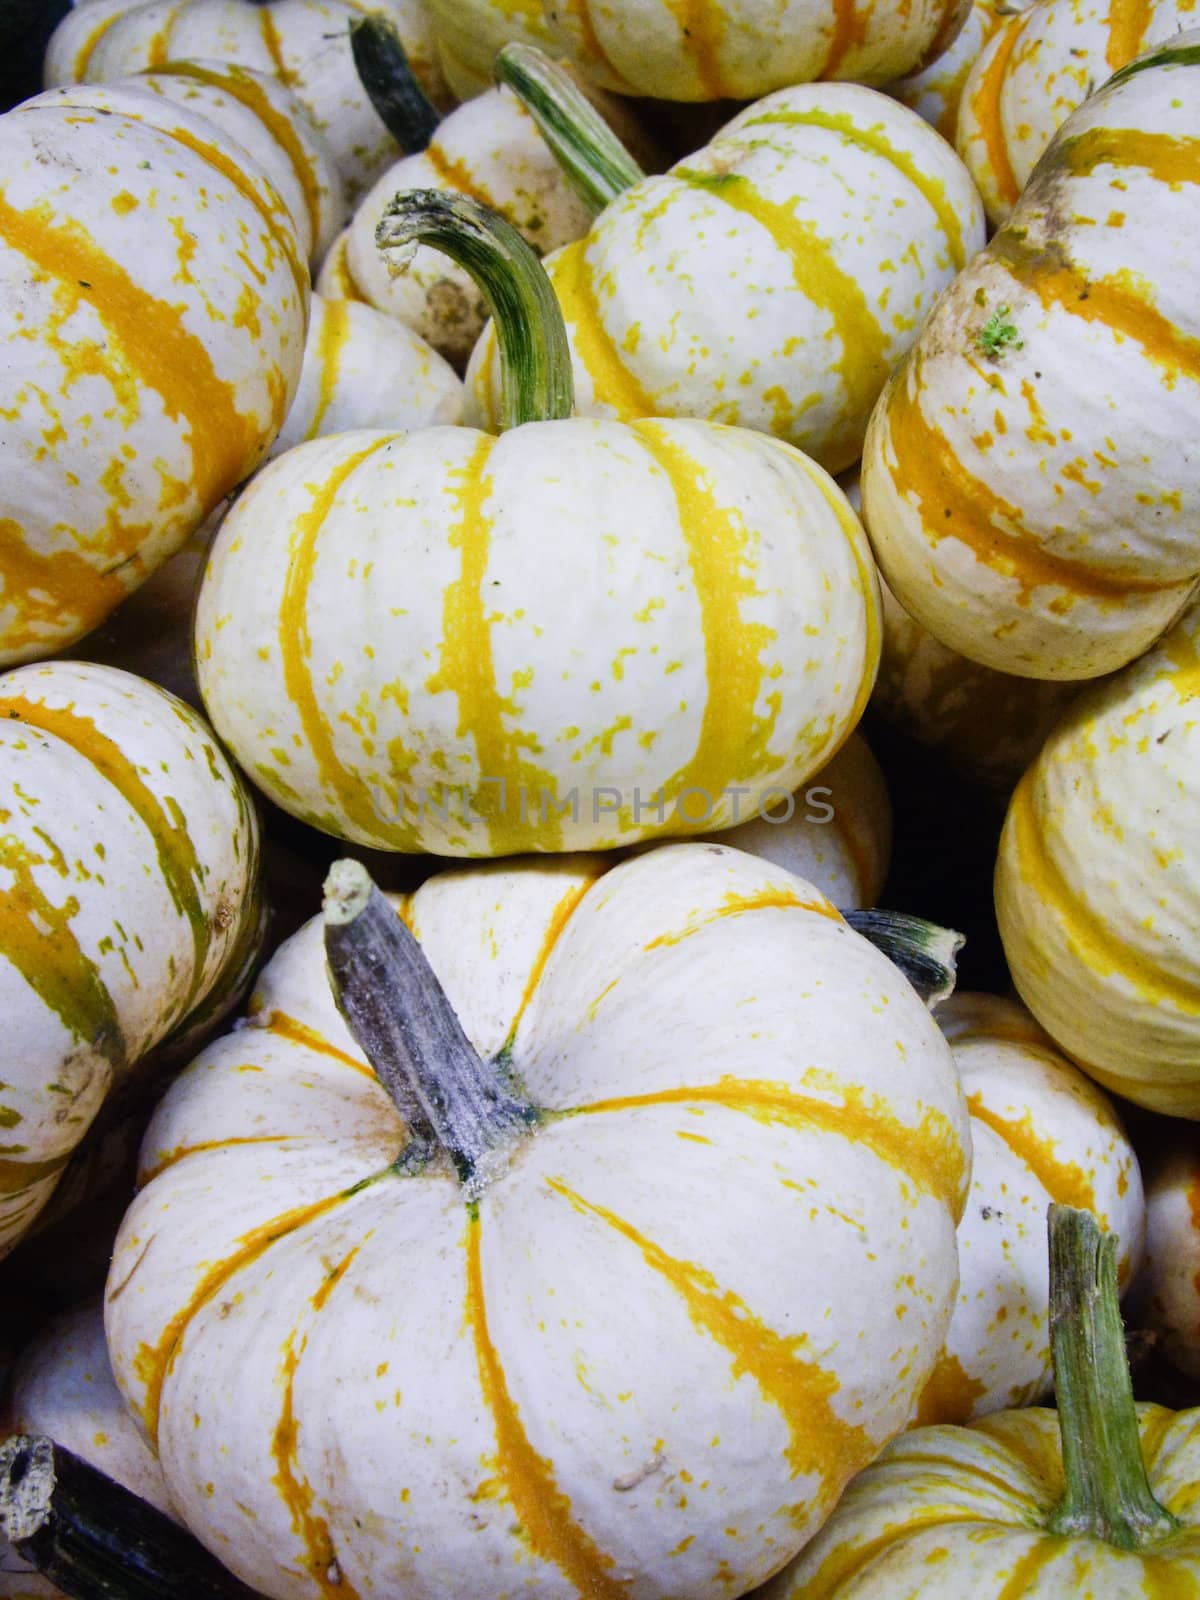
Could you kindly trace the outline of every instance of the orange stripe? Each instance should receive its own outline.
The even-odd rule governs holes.
[[[784,889],[769,889],[750,895],[727,894],[721,905],[689,919],[684,928],[660,935],[647,943],[643,948],[647,952],[658,948],[676,945],[705,928],[728,917],[762,909],[800,909],[820,915],[841,924],[843,920],[839,912],[827,901],[804,900],[792,891]]]
[[[1019,1120],[1002,1117],[984,1103],[982,1095],[976,1091],[966,1097],[971,1118],[992,1129],[1023,1163],[1055,1202],[1097,1212],[1094,1185],[1078,1164],[1061,1162],[1054,1156],[1052,1141],[1042,1135],[1034,1124],[1033,1113],[1029,1111]],[[1105,1214],[1097,1213],[1101,1226],[1108,1226]]]
[[[706,97],[715,100],[726,97],[731,91],[725,84],[721,74],[720,53],[725,31],[724,19],[720,7],[711,0],[663,0],[680,28],[680,49],[691,58],[696,70],[697,77]]]
[[[991,46],[992,56],[971,99],[970,108],[976,119],[984,142],[987,165],[990,169],[1000,199],[1007,205],[1012,206],[1020,196],[1020,187],[1012,167],[1001,116],[1000,101],[1011,56],[1031,13],[1027,13],[1011,20],[1005,31],[997,36],[997,42]]]
[[[315,1030],[280,1012],[273,1012],[267,1027],[268,1031],[297,1044],[336,1060],[360,1074],[375,1079],[376,1075],[368,1063],[354,1057],[332,1045]]]
[[[506,1037],[508,1044],[514,1039],[518,1026],[539,983],[554,947],[579,904],[591,888],[604,875],[602,870],[589,877],[586,881],[571,888],[556,905],[549,919],[540,949],[531,969],[521,998]]]
[[[1105,59],[1110,71],[1115,71],[1134,59],[1144,47],[1144,37],[1153,16],[1152,0],[1110,0],[1110,6],[1105,22],[1108,32],[1105,50]]]

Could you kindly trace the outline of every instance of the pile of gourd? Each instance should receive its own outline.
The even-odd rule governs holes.
[[[48,39],[44,86],[0,117],[0,1596],[205,1600],[883,1600],[1200,1594],[1200,1063],[1200,39],[1185,1],[972,0],[76,0]]]

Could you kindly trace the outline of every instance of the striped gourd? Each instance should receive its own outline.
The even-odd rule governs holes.
[[[694,0],[682,5],[676,0],[542,0],[553,38],[594,82],[616,92],[679,101],[750,100],[780,88],[819,79],[841,79],[880,85],[916,71],[937,49],[949,43],[966,8],[962,0],[890,0],[885,5],[851,0]]]
[[[709,144],[662,175],[645,178],[612,200],[587,235],[546,262],[572,339],[578,409],[582,414],[613,417],[688,416],[762,430],[799,447],[832,472],[857,461],[871,408],[937,295],[983,243],[983,217],[973,186],[951,148],[914,113],[873,89],[840,84],[799,86],[770,96],[740,113]],[[487,333],[476,351],[468,375],[468,418],[494,427],[499,402],[494,334]]]
[[[84,663],[58,662],[19,668],[0,677],[0,742],[3,746],[5,834],[0,843],[0,1003],[8,1038],[0,1097],[0,1251],[27,1229],[112,1085],[126,1076],[151,1048],[182,1028],[219,996],[233,974],[243,974],[249,950],[260,935],[257,824],[249,797],[203,721],[181,702],[130,674]]]
[[[287,85],[327,140],[352,201],[395,159],[396,147],[359,80],[350,44],[349,25],[362,14],[381,10],[396,24],[415,73],[435,102],[451,104],[441,73],[430,23],[421,0],[134,0],[86,0],[67,13],[50,41],[45,62],[46,85],[107,81],[179,61],[196,59],[234,63],[277,78]]]
[[[1029,0],[972,0],[966,19],[953,42],[928,65],[911,76],[886,85],[886,92],[921,115],[951,144],[955,143],[961,103],[966,82],[976,61],[986,44],[1010,16],[1022,9]]]
[[[993,1414],[967,1427],[929,1426],[901,1435],[852,1484],[834,1514],[802,1555],[756,1595],[756,1600],[956,1600],[1169,1600],[1185,1600],[1200,1589],[1200,1408],[1176,1412],[1133,1400],[1117,1293],[1116,1239],[1099,1233],[1089,1211],[1052,1208],[1050,1223],[1057,1412],[1035,1406]]]
[[[465,101],[492,88],[492,60],[503,45],[514,40],[547,48],[551,47],[551,33],[543,11],[542,0],[427,0],[444,76],[455,97]]]
[[[996,878],[996,910],[1009,964],[1020,995],[1061,1048],[1107,1087],[1136,1103],[1177,1115],[1200,1119],[1200,954],[1194,932],[1200,921],[1200,729],[1194,710],[1200,686],[1200,606],[1194,605],[1153,651],[1074,703],[1013,795],[1001,842]]]
[[[863,516],[885,577],[904,607],[946,645],[996,670],[1041,678],[1088,678],[1115,669],[1145,650],[1174,620],[1200,572],[1200,457],[1189,447],[1191,419],[1200,415],[1200,286],[1193,235],[1200,169],[1200,33],[1118,75],[1069,118],[1045,154],[1011,218],[940,300],[873,413],[862,465]]]
[[[51,91],[0,117],[0,338],[7,400],[0,421],[5,471],[0,490],[0,665],[48,655],[90,630],[189,536],[220,500],[260,463],[286,416],[300,376],[309,289],[308,275],[286,207],[246,155],[210,122],[144,88],[113,84]]]
[[[1054,1049],[1053,1043],[1021,1005],[992,995],[956,992],[935,1014],[952,1047],[970,1113],[973,1156],[971,1191],[959,1230],[959,1292],[942,1356],[921,1396],[915,1417],[919,1423],[966,1422],[1001,1409],[1032,1404],[1043,1398],[1051,1379],[1046,1211],[1050,1202],[1089,1208],[1119,1240],[1118,1281],[1127,1286],[1140,1261],[1145,1224],[1142,1182],[1135,1153],[1107,1097]]]
[[[1099,84],[1151,46],[1165,43],[1195,18],[1195,0],[1042,0],[1004,21],[979,54],[961,96],[957,146],[979,188],[991,224],[1004,223],[1054,133]]]
[[[393,238],[430,237],[452,249],[482,250],[494,284],[520,265],[503,325],[533,361],[548,363],[513,386],[515,425],[498,437],[465,428],[349,433],[304,445],[273,462],[244,491],[219,532],[197,605],[196,652],[200,687],[213,722],[252,778],[285,809],[339,836],[386,849],[472,855],[603,847],[733,824],[738,794],[743,815],[797,788],[835,753],[862,714],[878,662],[876,579],[859,525],[835,484],[801,453],[761,434],[680,420],[621,423],[571,416],[569,355],[545,275],[516,232],[468,201],[430,192],[403,202]]]
[[[525,1107],[510,1147],[489,1118],[468,1159],[454,1094],[431,1146],[397,1079],[394,1105],[335,1005],[317,918],[283,946],[259,979],[248,1025],[210,1046],[167,1092],[143,1142],[143,1183],[115,1245],[105,1316],[117,1379],[157,1446],[171,1497],[194,1533],[255,1589],[276,1600],[402,1592],[411,1600],[493,1594],[500,1571],[543,1600],[678,1596],[712,1600],[747,1591],[811,1536],[851,1473],[899,1428],[933,1360],[954,1293],[954,1228],[967,1184],[966,1120],[950,1052],[909,984],[804,881],[739,851],[692,843],[651,850],[619,865],[600,857],[488,865],[436,875],[400,906],[466,1031],[454,1055],[503,1104]],[[365,982],[402,1016],[414,990],[396,982],[389,946]],[[356,1015],[354,971],[347,927],[330,931],[329,960]],[[367,908],[389,942],[404,934],[384,899]],[[437,1141],[459,1151],[456,1177]],[[326,904],[350,899],[340,878]]]
[[[1172,1365],[1192,1379],[1200,1376],[1200,1157],[1193,1137],[1187,1134],[1161,1141],[1149,1160],[1146,1171],[1146,1249],[1143,1267],[1131,1294],[1136,1325],[1151,1329],[1158,1337],[1158,1347]]]

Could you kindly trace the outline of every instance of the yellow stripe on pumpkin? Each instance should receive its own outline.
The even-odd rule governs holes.
[[[680,28],[680,44],[695,66],[697,77],[706,97],[714,100],[724,98],[730,93],[721,75],[720,54],[725,31],[724,19],[720,6],[712,0],[662,0]]]
[[[993,53],[971,98],[970,109],[976,120],[984,143],[986,159],[1000,201],[1006,206],[1014,206],[1022,191],[1012,166],[1001,111],[1001,98],[1011,57],[1032,11],[1012,20],[993,48]]]
[[[587,236],[564,247],[556,256],[550,268],[551,280],[568,326],[573,354],[589,376],[597,401],[611,408],[619,421],[652,416],[657,409],[654,399],[628,368],[606,326],[600,309],[593,271],[587,257]],[[489,362],[494,358],[496,340],[493,332],[488,350]]]
[[[1027,1109],[1021,1119],[1006,1118],[985,1104],[981,1093],[975,1092],[966,1096],[970,1116],[991,1129],[1027,1167],[1055,1203],[1096,1211],[1095,1187],[1078,1163],[1061,1162],[1054,1153],[1054,1141],[1042,1135],[1034,1124],[1032,1112]],[[1097,1212],[1101,1226],[1108,1227],[1106,1215]]]
[[[1152,18],[1154,8],[1151,0],[1111,0],[1105,21],[1108,33],[1105,49],[1105,60],[1110,70],[1114,72],[1135,58],[1145,46],[1144,37]]]
[[[342,360],[351,335],[351,324],[348,300],[333,299],[325,302],[324,313],[318,336],[316,355],[319,378],[319,401],[304,438],[314,439],[321,435],[325,417],[334,398],[339,380]]]

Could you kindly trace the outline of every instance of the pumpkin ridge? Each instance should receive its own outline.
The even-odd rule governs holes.
[[[289,700],[294,705],[322,787],[332,791],[345,814],[372,837],[379,837],[380,820],[369,790],[362,777],[344,765],[338,757],[329,723],[318,702],[310,665],[312,643],[307,620],[307,605],[317,559],[320,531],[344,484],[367,459],[393,442],[396,436],[389,434],[375,439],[340,463],[319,487],[313,484],[310,509],[293,519],[278,630],[282,675]]]
[[[510,1050],[519,1025],[539,984],[553,950],[582,899],[607,870],[603,868],[586,880],[567,891],[555,907],[548,920],[540,949],[530,971],[526,984],[507,1033],[504,1049]]]
[[[838,359],[829,361],[827,371],[839,375],[846,394],[845,408],[852,426],[857,419],[864,423],[888,377],[887,341],[859,283],[840,265],[835,249],[814,223],[796,215],[794,208],[765,198],[745,175],[737,173],[709,174],[678,166],[672,170],[672,177],[711,196],[761,225],[777,248],[788,257],[797,289],[828,315],[842,350]],[[830,457],[837,454],[832,442],[829,447]]]
[[[654,400],[624,363],[600,313],[592,268],[586,256],[587,236],[562,248],[551,263],[550,276],[568,325],[573,355],[590,377],[597,398],[612,409],[619,421],[654,415],[656,408]],[[494,359],[495,337],[487,351],[489,362]]]
[[[851,1085],[840,1104],[797,1092],[785,1083],[724,1077],[713,1084],[681,1087],[596,1100],[567,1109],[562,1115],[582,1115],[630,1110],[659,1105],[713,1105],[770,1122],[831,1133],[864,1146],[922,1193],[929,1194],[960,1211],[965,1172],[955,1129],[941,1113],[928,1110],[916,1128],[900,1123],[881,1096],[869,1096]]]
[[[307,1139],[312,1136],[302,1135],[270,1135],[232,1136],[182,1145],[162,1154],[154,1166],[139,1174],[138,1187],[144,1187],[178,1162],[192,1155],[234,1146],[272,1144],[293,1144]]]
[[[524,1541],[538,1555],[557,1566],[588,1600],[627,1600],[628,1586],[609,1575],[614,1559],[601,1550],[571,1515],[570,1502],[558,1487],[551,1462],[539,1454],[531,1444],[509,1390],[500,1357],[489,1335],[482,1272],[482,1227],[478,1202],[467,1205],[466,1254],[466,1313],[474,1341],[482,1395],[494,1422],[497,1448],[496,1465]]]
[[[342,356],[351,333],[349,301],[336,299],[326,302],[318,337],[316,360],[319,373],[319,400],[305,435],[306,440],[322,435],[324,419],[337,389]]]
[[[944,184],[923,171],[911,153],[892,145],[879,131],[881,123],[869,128],[858,127],[850,113],[815,110],[778,109],[739,122],[739,130],[762,125],[815,126],[835,133],[865,151],[881,156],[907,179],[921,194],[935,214],[949,247],[954,265],[960,271],[966,263],[962,229],[958,216],[947,198]]]
[[[730,916],[761,909],[802,909],[830,919],[840,924],[843,920],[840,913],[826,899],[806,900],[790,889],[772,887],[751,895],[740,895],[732,891],[726,894],[721,904],[689,919],[682,928],[658,935],[642,947],[644,952],[678,944],[716,922]]]
[[[716,100],[724,98],[730,92],[725,86],[720,72],[719,51],[725,29],[720,9],[712,0],[662,0],[679,25],[682,48],[691,59],[706,98]]]
[[[72,62],[71,71],[71,80],[75,83],[85,82],[92,56],[104,36],[125,14],[121,11],[115,11],[95,26],[94,30],[85,38]]]
[[[589,0],[562,0],[563,8],[567,14],[575,19],[580,29],[584,54],[589,57],[618,84],[624,85],[625,79],[612,62],[599,38],[591,12]]]
[[[878,576],[863,527],[850,510],[848,502],[823,471],[814,471],[806,465],[805,470],[835,514],[846,535],[847,542],[856,565],[866,618],[863,673],[859,688],[842,737],[823,760],[826,767],[843,748],[861,719],[873,691],[882,655],[882,639],[883,625]]]
[[[0,697],[0,716],[16,719],[64,742],[113,787],[146,828],[152,838],[161,877],[177,912],[190,924],[195,964],[189,986],[180,1004],[178,1018],[184,1018],[199,998],[204,984],[212,924],[201,900],[201,870],[197,853],[187,830],[186,818],[169,796],[161,803],[117,743],[99,731],[93,721],[68,708],[36,703],[22,696]],[[173,806],[177,816],[165,809]]]
[[[258,11],[262,41],[273,63],[276,76],[285,87],[293,87],[297,80],[297,75],[287,67],[279,32],[270,8],[270,0],[258,0]]]
[[[282,1012],[274,1011],[265,1022],[260,1023],[256,1020],[253,1025],[263,1026],[268,1031],[317,1053],[326,1055],[351,1068],[358,1073],[373,1079],[377,1076],[367,1063],[341,1050],[329,1042],[318,1031]]]
[[[674,1257],[617,1214],[579,1195],[559,1178],[547,1176],[546,1185],[581,1214],[598,1220],[636,1247],[649,1267],[665,1279],[683,1299],[692,1322],[732,1356],[732,1376],[750,1376],[766,1400],[777,1408],[789,1431],[791,1440],[785,1452],[795,1476],[814,1475],[821,1485],[816,1497],[832,1503],[851,1476],[873,1459],[878,1447],[864,1428],[840,1417],[829,1402],[840,1386],[835,1376],[797,1353],[809,1343],[807,1334],[784,1336],[757,1319],[737,1294],[721,1288],[714,1276],[699,1264]],[[793,1514],[809,1511],[807,1504],[793,1508]]]

